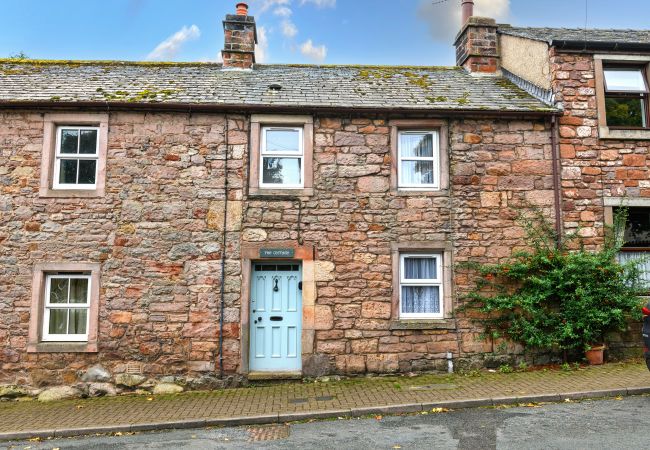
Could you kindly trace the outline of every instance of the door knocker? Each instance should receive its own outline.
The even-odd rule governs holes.
[[[275,282],[275,284],[273,290],[274,292],[278,292],[279,290],[278,284],[278,280],[276,277]]]

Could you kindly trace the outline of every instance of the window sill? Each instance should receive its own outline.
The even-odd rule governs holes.
[[[74,189],[67,190],[41,189],[39,193],[39,197],[44,198],[98,198],[104,196],[104,192],[100,189],[86,190],[78,190]]]
[[[390,330],[455,330],[455,324],[452,319],[425,319],[421,320],[415,319],[403,319],[401,320],[396,320],[391,322],[390,326]]]
[[[650,130],[646,129],[641,130],[623,129],[612,129],[608,127],[599,127],[599,135],[600,139],[606,139],[629,140],[650,140]]]
[[[83,342],[40,342],[33,344],[35,343],[28,344],[27,351],[29,353],[98,353],[98,348],[97,343]]]
[[[401,189],[391,188],[391,193],[396,196],[405,196],[411,197],[415,196],[428,197],[450,197],[450,192],[448,189],[431,191],[426,190],[408,189]]]
[[[266,198],[270,197],[285,198],[295,197],[312,196],[314,195],[314,188],[292,189],[272,189],[250,188],[249,191],[249,197],[262,197]]]

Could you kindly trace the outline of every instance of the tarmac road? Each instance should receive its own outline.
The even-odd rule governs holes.
[[[417,415],[335,420],[270,426],[190,430],[46,440],[40,442],[26,441],[1,444],[14,449],[142,449],[302,449],[495,449],[650,449],[650,395],[608,400],[600,400],[543,405],[535,407],[483,408]]]

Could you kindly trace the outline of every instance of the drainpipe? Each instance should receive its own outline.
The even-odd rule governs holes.
[[[229,141],[228,137],[229,131],[228,115],[226,113],[225,118],[225,125],[224,129],[225,137],[224,182],[224,215],[222,237],[223,246],[222,250],[221,267],[220,305],[219,334],[219,369],[220,377],[222,380],[224,375],[223,360],[223,340],[224,318],[225,296],[225,272],[227,228],[228,186],[228,161]]]
[[[551,139],[552,149],[553,171],[554,202],[555,210],[555,228],[557,236],[556,240],[556,244],[558,248],[562,245],[562,202],[561,179],[561,167],[560,150],[558,140],[558,120],[556,115],[551,118]]]

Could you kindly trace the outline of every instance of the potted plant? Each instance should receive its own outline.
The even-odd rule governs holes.
[[[585,352],[585,356],[590,365],[602,365],[604,361],[604,356],[605,344],[596,344],[589,347]]]
[[[581,244],[579,236],[575,234],[560,241],[552,226],[539,211],[532,217],[519,217],[527,233],[530,250],[515,253],[509,262],[494,265],[464,264],[470,269],[475,271],[477,286],[468,296],[469,301],[464,308],[477,308],[482,314],[479,320],[487,328],[485,335],[494,339],[505,338],[521,343],[526,347],[556,352],[560,350],[566,363],[569,354],[583,354],[591,361],[602,364],[604,347],[602,338],[609,332],[625,329],[630,319],[639,316],[641,282],[638,262],[618,263],[616,256],[622,244],[613,229],[608,232],[605,244],[600,250],[587,250]],[[616,223],[625,223],[624,212],[619,212],[616,219]]]

